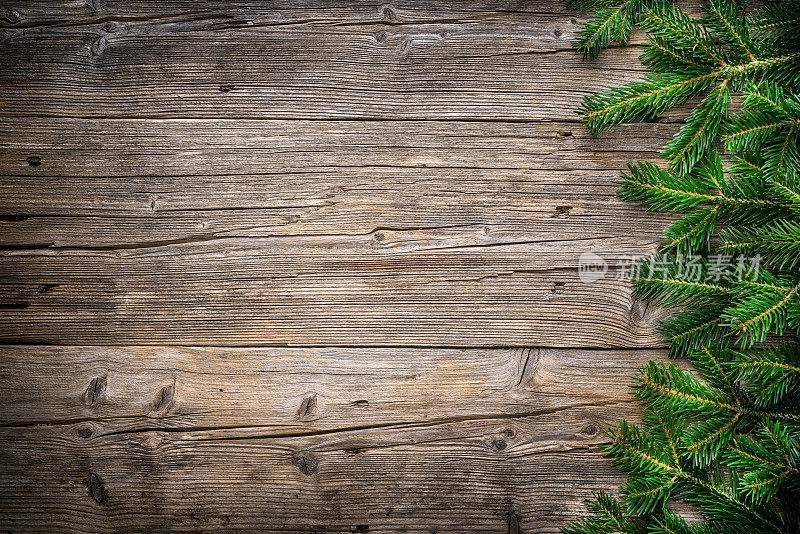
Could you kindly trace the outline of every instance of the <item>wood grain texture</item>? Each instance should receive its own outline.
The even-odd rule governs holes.
[[[619,418],[638,418],[628,394],[629,376],[649,358],[665,356],[653,327],[666,312],[633,300],[623,271],[631,257],[653,252],[666,219],[616,199],[618,173],[629,160],[654,159],[677,128],[678,112],[590,138],[573,113],[586,93],[641,76],[639,36],[588,64],[569,48],[583,17],[552,1],[476,1],[186,0],[21,0],[0,5],[0,395],[0,530],[11,532],[277,532],[553,533],[585,512],[583,502],[593,491],[614,489],[623,478],[599,454],[606,428]],[[610,264],[605,279],[586,285],[577,276],[581,252],[599,252]]]
[[[1,438],[4,462],[0,469],[0,524],[9,529],[71,529],[96,532],[185,530],[342,531],[397,532],[505,532],[514,520],[524,532],[558,532],[558,526],[582,513],[581,503],[572,496],[616,484],[620,478],[598,455],[597,446],[607,440],[600,430],[620,416],[637,417],[621,375],[628,376],[652,354],[645,351],[374,349],[255,349],[63,347],[57,348],[6,347],[1,350],[0,374],[15,373],[15,380],[0,386],[4,401]]]
[[[10,119],[5,122],[9,139],[0,168],[7,175],[0,190],[0,204],[6,215],[0,272],[10,282],[0,289],[2,340],[47,343],[142,343],[238,345],[362,345],[643,347],[659,341],[652,328],[659,315],[640,316],[625,281],[616,279],[627,257],[652,252],[664,221],[615,200],[617,168],[632,157],[651,158],[673,129],[669,125],[649,124],[628,127],[650,136],[627,151],[623,133],[593,141],[578,129],[557,123],[511,124],[450,122],[67,119]],[[599,252],[613,265],[609,279],[590,285],[579,283],[577,268],[581,252]],[[49,199],[41,197],[41,180],[48,180]]]
[[[334,238],[223,240],[218,242],[111,251],[15,251],[4,254],[0,274],[6,282],[1,291],[0,339],[6,342],[123,344],[128,343],[250,345],[358,345],[500,346],[522,341],[527,345],[574,347],[647,347],[659,342],[653,328],[662,314],[632,301],[628,280],[616,280],[617,264],[606,279],[589,284],[580,283],[577,272],[578,249],[591,250],[597,245],[633,252],[637,249],[626,239],[509,244],[497,246],[442,245],[427,251],[391,251],[391,243],[399,237],[381,230],[356,242]],[[486,239],[481,230],[449,239]]]
[[[629,160],[655,158],[656,152],[677,131],[674,124],[635,124],[618,127],[612,134],[592,139],[581,126],[565,123],[500,123],[433,121],[334,121],[223,119],[101,119],[5,118],[0,126],[0,135],[4,140],[0,173],[11,176],[128,177],[264,174],[334,167],[379,167],[537,170],[620,170]]]
[[[618,82],[636,79],[645,72],[636,58],[641,51],[633,45],[588,64],[570,49],[580,20],[553,1],[501,6],[494,2],[478,2],[473,6],[454,6],[443,2],[359,3],[304,2],[300,9],[285,3],[234,2],[201,4],[170,1],[154,8],[150,2],[105,2],[44,6],[38,3],[5,12],[8,25],[0,42],[0,81],[4,86],[5,114],[61,116],[398,119],[571,120],[583,95],[604,88],[610,75]]]

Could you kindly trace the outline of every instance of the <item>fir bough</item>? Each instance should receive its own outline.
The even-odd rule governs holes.
[[[590,516],[563,529],[566,534],[633,534],[800,533],[800,345],[795,338],[800,322],[800,1],[775,1],[752,6],[736,0],[710,0],[698,6],[704,14],[694,18],[667,0],[569,0],[568,6],[593,12],[575,43],[580,53],[591,60],[612,42],[627,43],[635,26],[648,34],[640,59],[651,71],[642,79],[586,97],[579,113],[593,135],[623,122],[652,118],[678,105],[696,102],[672,140],[663,148],[664,166],[649,162],[632,162],[622,176],[621,198],[658,211],[676,213],[677,219],[664,230],[660,254],[638,265],[634,279],[635,297],[675,307],[678,311],[660,325],[672,357],[686,359],[692,366],[650,361],[634,379],[634,393],[644,406],[643,425],[620,422],[610,433],[612,443],[605,452],[629,477],[617,499],[601,492],[589,504]],[[704,517],[702,522],[690,522],[674,511],[676,499],[689,503]]]

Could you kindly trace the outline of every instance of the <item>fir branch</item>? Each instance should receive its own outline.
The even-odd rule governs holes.
[[[613,521],[603,512],[582,522],[575,534],[644,533],[694,534],[788,532],[800,523],[800,401],[800,343],[775,344],[766,336],[800,329],[800,139],[800,2],[778,2],[747,16],[743,5],[733,0],[709,0],[704,18],[694,19],[669,4],[657,2],[641,12],[639,24],[649,33],[641,59],[651,73],[642,79],[586,97],[580,112],[592,135],[636,117],[654,117],[696,95],[702,98],[661,154],[671,162],[668,171],[648,162],[631,163],[622,175],[621,199],[644,204],[648,209],[681,214],[664,230],[661,254],[637,266],[633,296],[655,303],[683,306],[658,327],[670,346],[670,356],[689,358],[694,371],[650,361],[636,378],[634,393],[645,405],[644,430],[620,421],[607,453],[630,478],[621,490],[627,517],[619,503],[607,497],[605,504],[617,511]],[[695,504],[705,522],[693,525],[666,509],[668,500],[678,498]],[[743,109],[728,117],[730,95],[744,93]],[[738,264],[721,267],[711,260],[720,254],[738,255]],[[588,7],[610,8],[603,0],[578,0]],[[733,163],[723,169],[720,147],[727,151]],[[685,267],[684,256],[697,256]]]
[[[714,30],[719,39],[740,54],[746,56],[751,62],[755,62],[756,58],[750,42],[749,33],[744,16],[739,13],[739,6],[729,1],[711,0],[706,8],[709,15],[706,19],[707,24]]]
[[[686,174],[691,171],[695,164],[705,157],[712,148],[717,136],[717,131],[725,114],[729,97],[727,87],[729,80],[726,79],[705,98],[693,111],[686,120],[686,124],[678,131],[674,137],[661,151],[661,155],[672,160],[671,166],[682,174]]]
[[[597,9],[596,13],[590,18],[579,33],[577,41],[573,43],[578,52],[582,54],[587,59],[595,59],[603,49],[613,42],[623,44],[627,43],[635,24],[640,21],[643,11],[663,2],[663,0],[628,0],[618,1],[600,0],[596,1],[588,0],[571,0],[567,3],[567,7],[575,9]]]
[[[777,333],[782,333],[787,323],[787,307],[792,300],[797,298],[798,291],[800,291],[800,282],[787,293],[765,291],[761,293],[751,295],[745,299],[736,307],[729,308],[726,312],[733,328],[739,331],[741,343],[747,347],[756,342],[764,341],[768,332],[774,328]]]

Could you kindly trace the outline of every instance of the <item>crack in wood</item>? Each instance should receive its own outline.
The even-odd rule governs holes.
[[[357,425],[329,429],[311,430],[264,434],[256,433],[238,436],[193,436],[192,441],[244,440],[275,439],[321,436],[382,429],[418,429],[478,421],[497,421],[533,418],[577,409],[605,407],[620,404],[619,400],[578,403],[562,406],[522,412],[495,414],[475,414],[449,417],[420,421],[403,421]],[[273,428],[277,425],[254,425],[248,426],[238,425],[198,426],[187,427],[142,427],[130,430],[119,430],[96,434],[95,439],[139,434],[150,432],[160,432],[174,434],[193,434],[220,431],[236,431],[251,432],[266,428]]]

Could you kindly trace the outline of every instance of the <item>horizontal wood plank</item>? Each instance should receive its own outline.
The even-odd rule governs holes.
[[[233,428],[263,436],[324,433],[354,426],[373,427],[466,419],[481,419],[561,411],[569,408],[610,406],[628,399],[629,387],[619,376],[629,376],[653,355],[662,356],[662,350],[578,350],[535,348],[482,349],[410,348],[277,348],[24,346],[0,346],[0,374],[15,378],[0,384],[4,400],[0,426],[62,425],[96,437],[114,433],[155,430],[196,431],[208,428]]]
[[[3,87],[3,116],[303,118],[387,119],[576,120],[574,112],[584,95],[607,87],[611,73],[616,83],[638,79],[645,71],[637,59],[642,50],[635,46],[619,48],[589,63],[571,49],[580,20],[552,2],[540,1],[520,6],[499,7],[492,2],[446,4],[437,2],[349,5],[331,8],[327,2],[313,2],[299,10],[284,4],[238,2],[188,7],[180,2],[157,7],[120,2],[71,4],[65,10],[36,3],[6,12],[7,27],[0,40],[0,83]]]
[[[526,532],[554,532],[583,512],[579,497],[619,482],[620,476],[596,452],[607,439],[601,431],[618,417],[638,417],[620,375],[628,376],[652,354],[642,351],[375,349],[240,349],[68,347],[3,347],[0,372],[16,378],[0,385],[4,400],[0,436],[5,460],[0,467],[0,525],[15,531],[65,531],[69,529],[94,532],[192,530],[398,532],[505,532],[515,523]]]
[[[384,244],[396,250],[421,250],[451,245],[485,245],[533,241],[562,241],[629,236],[646,250],[669,219],[617,200],[619,171],[547,171],[543,170],[355,167],[256,175],[148,177],[109,179],[93,177],[27,176],[0,178],[0,239],[4,247],[27,248],[99,247],[140,248],[197,241],[230,238],[335,236],[357,238],[382,232]]]
[[[575,347],[644,347],[660,341],[653,328],[664,312],[652,312],[631,299],[629,281],[618,277],[626,255],[638,251],[628,239],[514,243],[468,246],[444,245],[426,250],[392,251],[393,233],[380,231],[371,235],[342,240],[329,237],[236,239],[129,250],[28,250],[5,252],[0,260],[0,275],[6,282],[0,290],[0,340],[8,342],[116,344],[321,345],[384,345],[495,346],[524,342],[531,345]],[[590,284],[580,282],[577,270],[580,252],[602,250],[612,265],[605,278]]]
[[[12,28],[33,28],[39,26],[63,26],[96,24],[112,20],[139,22],[146,21],[176,22],[200,18],[239,19],[262,25],[325,23],[343,25],[375,23],[398,25],[413,23],[438,23],[452,21],[477,22],[496,19],[509,20],[572,16],[577,16],[579,12],[569,12],[562,4],[540,0],[521,2],[506,2],[501,6],[490,0],[449,1],[445,0],[403,0],[388,2],[368,0],[356,2],[332,2],[324,0],[307,0],[301,3],[288,0],[277,0],[266,4],[258,0],[207,0],[201,3],[191,0],[167,0],[154,3],[144,0],[106,0],[94,3],[81,3],[68,0],[27,0],[4,10],[2,17],[5,26]]]
[[[581,126],[562,123],[499,123],[432,121],[342,121],[173,119],[169,120],[99,119],[48,119],[6,118],[0,124],[0,176],[118,177],[271,174],[302,170],[324,170],[333,167],[386,167],[542,170],[620,170],[631,160],[656,158],[658,149],[673,136],[676,126],[669,124],[638,124],[622,126],[614,134],[592,139]]]

